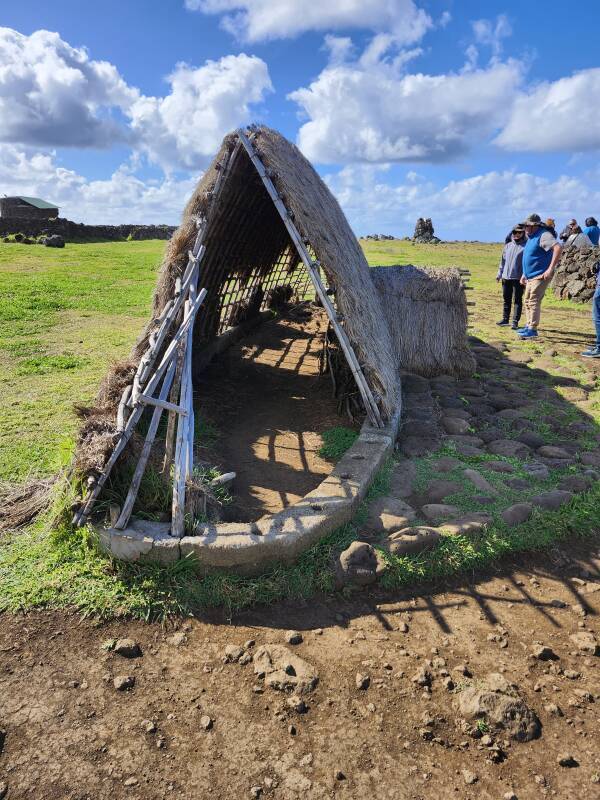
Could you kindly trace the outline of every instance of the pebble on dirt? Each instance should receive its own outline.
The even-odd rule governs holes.
[[[142,655],[141,647],[135,640],[128,638],[117,639],[114,648],[114,652],[126,658],[136,658]]]
[[[200,719],[200,726],[203,730],[208,731],[212,729],[214,722],[212,718],[208,715],[202,715]]]
[[[468,770],[464,769],[462,772],[463,778],[466,785],[471,785],[475,784],[478,780],[478,776],[474,773]]]
[[[534,643],[532,650],[532,655],[537,659],[542,661],[557,660],[559,658],[555,652],[553,651],[551,647],[544,645],[540,643]]]
[[[133,688],[135,684],[135,677],[128,675],[119,675],[114,678],[113,683],[115,689],[119,691],[125,691]]]
[[[297,631],[291,630],[286,632],[285,636],[285,640],[287,644],[294,645],[302,644],[303,640],[302,634]]]
[[[558,764],[562,767],[570,768],[579,766],[579,763],[573,755],[569,753],[562,753],[558,755],[557,760]]]
[[[368,675],[357,673],[355,680],[356,688],[360,690],[365,690],[369,688],[370,684],[370,678]]]
[[[600,647],[594,635],[588,631],[581,631],[574,634],[570,635],[570,639],[576,646],[581,653],[592,655],[600,655]]]

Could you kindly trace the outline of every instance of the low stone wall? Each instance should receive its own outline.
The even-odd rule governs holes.
[[[267,516],[255,522],[206,524],[199,527],[197,535],[180,538],[170,537],[170,524],[133,519],[126,530],[98,529],[100,547],[109,554],[124,561],[169,563],[182,558],[192,558],[199,571],[205,573],[220,569],[246,575],[258,574],[274,563],[289,563],[318,540],[353,518],[376,474],[392,452],[398,431],[400,412],[385,429],[376,429],[365,423],[357,440],[341,459],[328,477],[316,488],[295,504],[273,515]]]
[[[580,249],[573,247],[569,247],[564,250],[557,268],[551,285],[555,295],[560,299],[568,299],[578,302],[584,302],[589,301],[595,292],[596,282],[595,266],[600,260],[600,248],[596,247],[589,249]]]
[[[130,239],[137,240],[158,239],[169,240],[176,229],[176,226],[158,225],[135,225],[131,224],[114,226],[108,225],[88,225],[76,223],[61,217],[54,219],[22,219],[0,218],[0,238],[18,233],[31,237],[45,236],[57,234],[61,236],[68,242],[77,242],[95,240],[117,241]]]

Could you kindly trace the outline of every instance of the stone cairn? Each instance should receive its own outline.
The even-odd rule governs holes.
[[[413,242],[418,243],[439,243],[440,239],[434,235],[434,230],[432,222],[430,218],[425,219],[421,218],[418,218],[413,237]]]
[[[551,285],[556,296],[560,299],[570,299],[577,302],[585,302],[590,300],[594,293],[596,285],[596,273],[595,268],[600,260],[600,248],[596,247],[584,249],[580,249],[570,246],[564,250],[557,268]]]

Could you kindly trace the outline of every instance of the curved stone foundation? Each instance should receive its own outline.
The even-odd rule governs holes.
[[[126,530],[98,529],[100,547],[109,554],[124,561],[169,563],[182,558],[192,558],[200,571],[208,572],[215,569],[223,569],[246,575],[261,573],[270,563],[290,562],[319,539],[352,519],[376,474],[392,451],[398,430],[400,416],[399,411],[385,429],[376,429],[365,423],[358,438],[323,482],[298,502],[276,514],[248,523],[211,523],[200,526],[197,535],[178,539],[170,536],[170,524],[133,519]]]

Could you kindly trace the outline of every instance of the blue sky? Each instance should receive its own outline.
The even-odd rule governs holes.
[[[107,0],[100,2],[20,0],[0,12],[0,193],[38,194],[60,205],[63,216],[86,222],[177,222],[188,196],[226,131],[249,122],[265,122],[297,143],[335,192],[358,235],[374,232],[410,235],[417,216],[431,216],[441,238],[499,240],[514,222],[533,211],[555,217],[561,226],[567,218],[600,214],[598,151],[600,147],[600,70],[597,53],[597,24],[590,24],[590,4],[546,1],[538,14],[522,17],[522,3],[461,0],[333,0],[318,5],[292,0]]]

